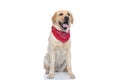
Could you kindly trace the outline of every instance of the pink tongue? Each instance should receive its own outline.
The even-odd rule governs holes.
[[[69,25],[67,24],[62,24],[63,27],[69,27]]]

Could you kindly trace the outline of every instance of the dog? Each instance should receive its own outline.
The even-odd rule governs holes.
[[[71,64],[71,55],[70,48],[71,44],[70,35],[70,28],[72,23],[73,25],[73,16],[71,12],[66,10],[60,10],[56,12],[55,13],[52,18],[52,25],[51,32],[48,39],[49,43],[48,41],[48,46],[47,50],[48,50],[47,54],[45,56],[44,61],[44,65],[45,73],[48,74],[48,78],[50,79],[54,78],[55,74],[55,72],[61,71],[65,71],[68,72],[69,77],[73,79],[74,77],[75,79],[75,77],[72,71]]]

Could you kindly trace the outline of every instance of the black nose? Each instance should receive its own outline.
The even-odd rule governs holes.
[[[67,16],[65,16],[64,19],[65,21],[69,21],[69,17]]]

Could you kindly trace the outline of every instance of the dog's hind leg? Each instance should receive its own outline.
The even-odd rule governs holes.
[[[49,66],[45,65],[44,64],[45,74],[49,74]]]
[[[45,73],[48,74],[49,74],[49,66],[50,64],[48,55],[46,54],[45,58],[44,59],[44,65]]]

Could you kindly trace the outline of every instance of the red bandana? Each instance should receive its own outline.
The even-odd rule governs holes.
[[[70,36],[70,31],[67,32],[67,33],[56,29],[55,27],[52,27],[52,32],[56,39],[57,39],[64,43],[69,40]]]

